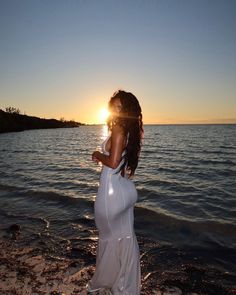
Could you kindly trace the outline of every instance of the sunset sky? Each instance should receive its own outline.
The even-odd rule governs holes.
[[[154,1],[124,0],[93,0],[0,0],[0,108],[4,110],[8,105],[18,108],[24,113],[41,117],[74,120],[85,123],[102,123],[100,116],[101,109],[107,106],[107,102],[114,91],[121,89],[132,92],[139,100],[141,105],[145,124],[206,123],[236,123],[236,0],[158,0]]]

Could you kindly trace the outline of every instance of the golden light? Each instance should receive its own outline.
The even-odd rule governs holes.
[[[105,123],[108,116],[109,116],[109,112],[106,108],[102,108],[99,112],[99,120],[101,123]]]

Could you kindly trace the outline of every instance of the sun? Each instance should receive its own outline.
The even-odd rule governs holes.
[[[109,112],[106,108],[102,108],[101,110],[100,108],[99,115],[99,120],[101,123],[105,123],[107,118],[108,118],[109,114]]]

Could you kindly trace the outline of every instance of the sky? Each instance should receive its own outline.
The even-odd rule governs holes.
[[[131,92],[137,97],[141,106],[144,124],[169,124],[236,123],[236,0],[230,0],[115,0],[0,0],[0,108],[4,110],[9,106],[18,108],[24,113],[44,118],[52,118],[70,120],[86,123],[103,123],[105,119],[100,116],[101,110],[107,107],[107,103],[114,92],[119,89]]]

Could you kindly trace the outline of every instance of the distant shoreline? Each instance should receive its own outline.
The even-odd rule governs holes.
[[[84,123],[76,122],[72,120],[68,121],[61,119],[62,120],[52,119],[48,119],[25,115],[14,112],[6,112],[0,109],[0,133],[15,132],[27,130],[41,129],[60,128],[71,128],[80,127],[81,125],[85,125]]]

